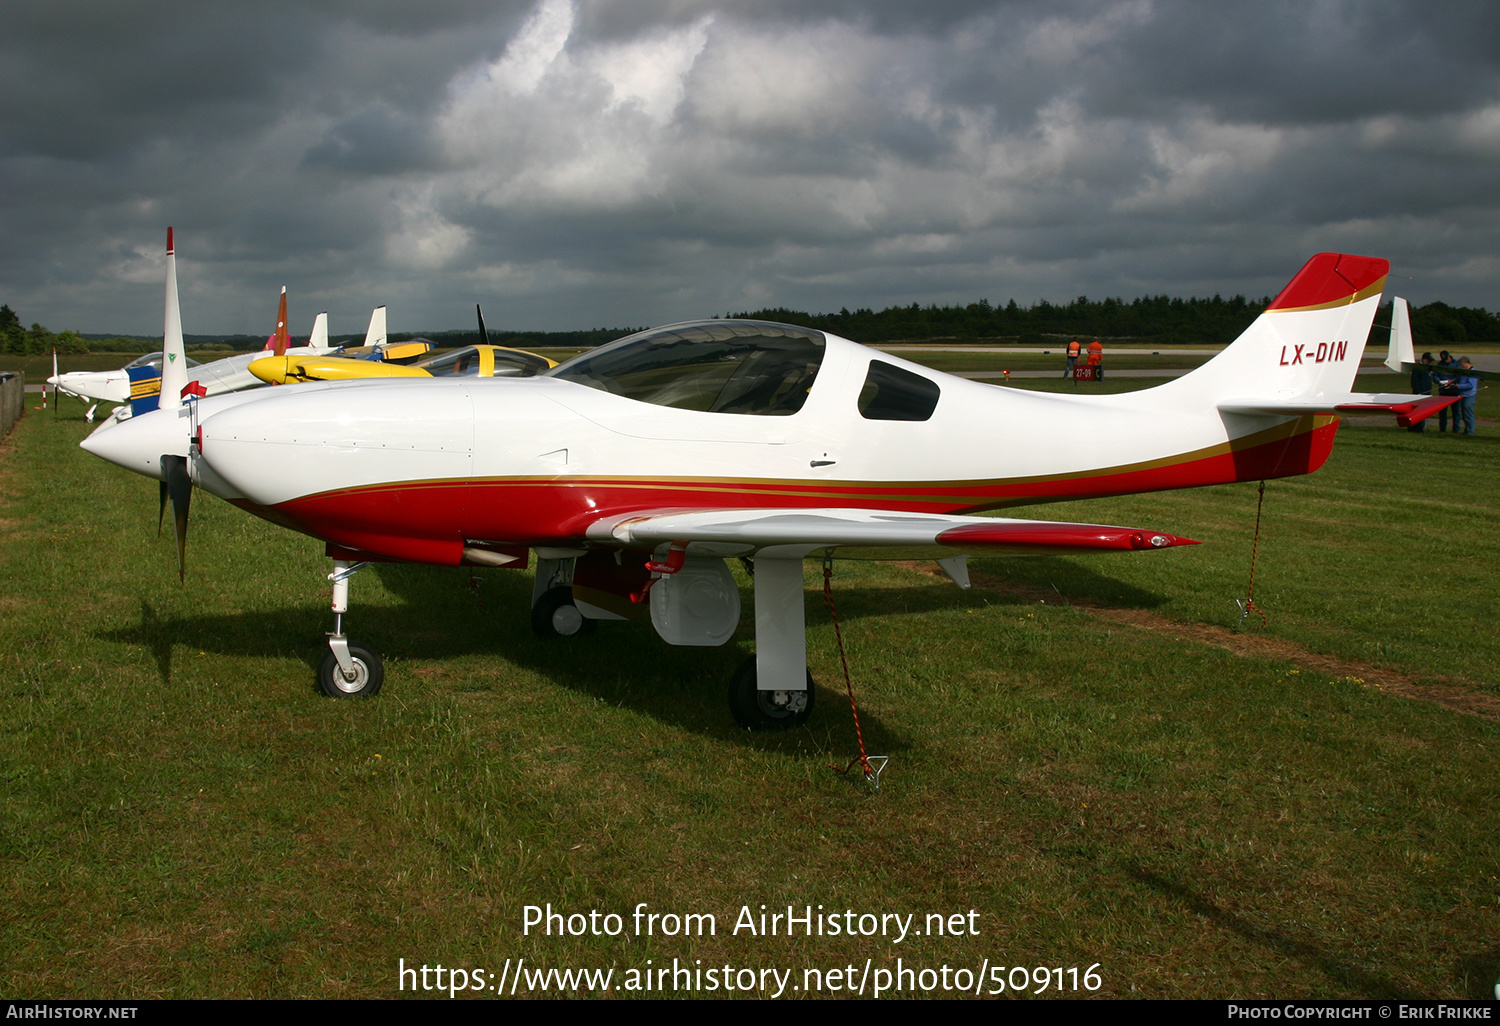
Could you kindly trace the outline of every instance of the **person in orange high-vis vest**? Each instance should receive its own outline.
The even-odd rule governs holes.
[[[1079,357],[1081,349],[1079,341],[1075,339],[1069,342],[1067,349],[1067,359],[1064,377],[1068,378],[1073,376],[1075,366]]]
[[[1094,368],[1094,381],[1102,381],[1102,346],[1097,338],[1088,346],[1088,354],[1087,365]]]

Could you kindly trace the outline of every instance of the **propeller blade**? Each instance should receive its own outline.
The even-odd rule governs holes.
[[[165,484],[173,509],[180,581],[185,579],[185,549],[192,484],[188,470],[186,456],[164,455],[160,459],[166,480]]]
[[[169,497],[169,490],[167,481],[164,479],[159,482],[159,505],[158,528],[158,537],[160,536],[164,519],[164,513]]]
[[[483,318],[481,306],[476,303],[476,312],[478,319],[478,325],[481,344],[489,345],[490,341]]]
[[[173,229],[169,226],[167,241],[165,306],[163,342],[163,361],[161,375],[159,409],[175,409],[180,407],[182,390],[188,383],[184,340],[182,331],[175,266],[175,255]]]

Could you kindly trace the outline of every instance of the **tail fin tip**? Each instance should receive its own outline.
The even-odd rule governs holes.
[[[1281,311],[1319,309],[1350,304],[1382,291],[1389,271],[1389,261],[1385,259],[1337,253],[1319,253],[1310,259],[1266,309]]]

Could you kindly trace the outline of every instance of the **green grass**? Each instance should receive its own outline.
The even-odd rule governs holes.
[[[465,570],[383,565],[354,578],[349,629],[388,656],[386,690],[374,701],[325,701],[311,687],[330,613],[321,546],[197,493],[186,585],[178,585],[170,541],[155,538],[156,487],[77,450],[87,426],[67,407],[59,418],[28,413],[0,454],[0,701],[0,991],[16,997],[397,997],[397,960],[498,972],[508,957],[541,967],[631,969],[680,961],[797,971],[846,965],[1098,967],[1106,997],[1487,997],[1500,970],[1494,789],[1500,726],[1286,661],[1240,656],[1162,632],[1121,627],[1070,602],[1149,610],[1185,623],[1229,624],[1245,587],[1255,500],[1253,484],[1039,508],[1016,514],[1135,523],[1200,538],[1204,546],[1133,557],[974,561],[975,571],[1058,597],[1044,604],[1006,589],[962,591],[901,565],[838,563],[834,585],[868,744],[893,758],[878,794],[828,768],[856,752],[833,632],[808,564],[809,656],[822,693],[809,726],[790,735],[752,736],[731,726],[722,691],[751,631],[721,649],[667,648],[646,623],[608,624],[580,643],[536,642],[526,622],[529,574],[483,571],[476,596]],[[1472,440],[1349,426],[1323,472],[1268,485],[1255,596],[1280,641],[1496,695],[1496,429]],[[729,933],[741,905],[898,913],[977,913],[978,937],[753,937]],[[522,907],[547,902],[564,911],[653,911],[715,913],[720,932],[705,938],[522,936]]]

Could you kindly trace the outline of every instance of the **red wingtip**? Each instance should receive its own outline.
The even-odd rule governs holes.
[[[170,225],[168,228],[167,243],[167,251],[168,255],[174,255],[173,229]]]

